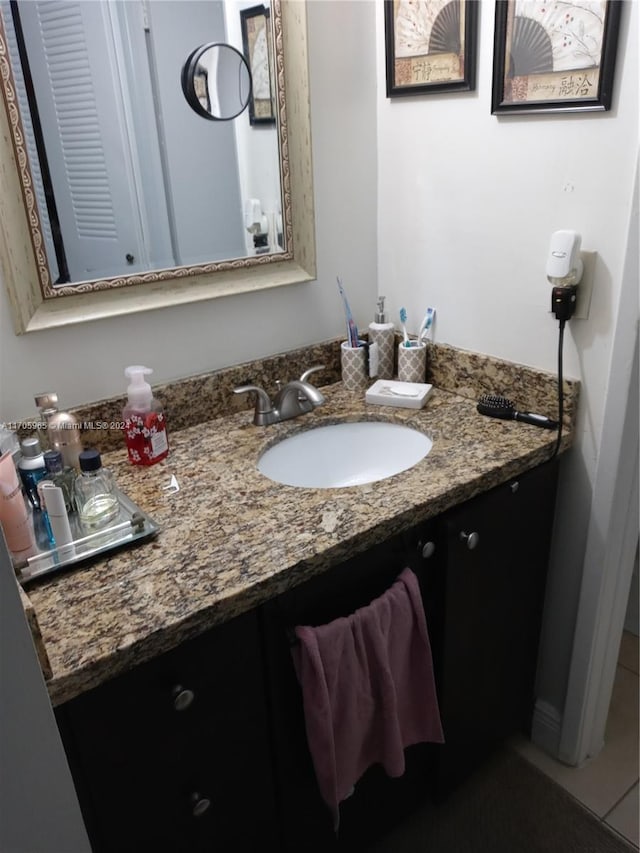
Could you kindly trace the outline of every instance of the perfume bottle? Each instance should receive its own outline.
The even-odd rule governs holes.
[[[57,394],[51,392],[34,397],[39,410],[41,426],[39,431],[41,444],[44,448],[61,451],[65,465],[78,469],[79,465],[78,457],[82,449],[80,424],[75,416],[70,413],[59,411]]]
[[[119,501],[115,493],[112,475],[109,469],[103,467],[99,450],[86,450],[79,454],[80,473],[74,481],[74,493],[76,506],[81,526],[89,532],[105,527],[118,516],[120,509]]]

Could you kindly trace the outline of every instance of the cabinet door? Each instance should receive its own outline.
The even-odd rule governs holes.
[[[361,850],[399,822],[427,797],[432,744],[419,744],[405,750],[406,768],[404,776],[391,780],[379,766],[372,767],[355,786],[354,794],[341,804],[339,838],[333,831],[329,810],[320,796],[307,743],[301,691],[293,667],[290,645],[292,628],[301,624],[319,625],[349,614],[384,592],[406,566],[413,568],[421,584],[428,563],[436,560],[439,552],[434,542],[430,523],[410,532],[397,536],[357,557],[337,566],[268,603],[263,609],[267,671],[272,710],[276,788],[283,828],[282,851],[320,853],[335,849]],[[426,549],[427,558],[422,556],[422,550],[429,541],[434,546]]]
[[[94,851],[107,853],[149,850],[163,851],[227,849],[258,849],[259,844],[273,845],[275,829],[270,747],[256,612],[241,616],[73,700],[58,710],[58,719]]]
[[[444,519],[447,541],[446,567],[431,605],[440,608],[441,616],[435,650],[445,742],[442,752],[442,784],[462,776],[499,741],[519,730],[528,730],[533,707],[536,664],[554,509],[557,469],[555,463],[547,463],[447,513]]]

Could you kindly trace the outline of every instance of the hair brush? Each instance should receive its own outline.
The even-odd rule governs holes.
[[[513,402],[507,398],[495,395],[482,395],[477,404],[477,411],[481,414],[502,419],[519,421],[549,429],[557,429],[559,423],[543,415],[527,412],[520,412],[516,410]]]

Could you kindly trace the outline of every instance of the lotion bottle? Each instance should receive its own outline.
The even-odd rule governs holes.
[[[384,296],[380,296],[377,301],[377,309],[373,322],[369,324],[369,342],[378,344],[379,363],[377,376],[381,379],[393,379],[394,369],[395,345],[395,328],[393,322],[387,322],[384,310]]]
[[[31,515],[24,499],[16,468],[11,454],[5,453],[0,458],[0,522],[8,548],[14,556],[26,557],[31,556],[37,552]]]
[[[165,419],[162,404],[153,397],[151,386],[145,380],[145,376],[152,373],[152,369],[142,366],[130,366],[125,369],[125,376],[131,381],[127,389],[128,401],[123,410],[124,431],[129,460],[134,465],[152,465],[167,457],[169,450]]]

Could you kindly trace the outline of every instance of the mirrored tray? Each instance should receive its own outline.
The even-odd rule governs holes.
[[[23,584],[40,577],[80,563],[88,559],[155,535],[160,529],[158,524],[123,493],[115,489],[120,506],[119,516],[108,526],[89,534],[81,527],[76,512],[68,516],[73,537],[73,542],[48,550],[41,550],[36,554],[17,563],[14,559],[14,567],[19,581]]]

